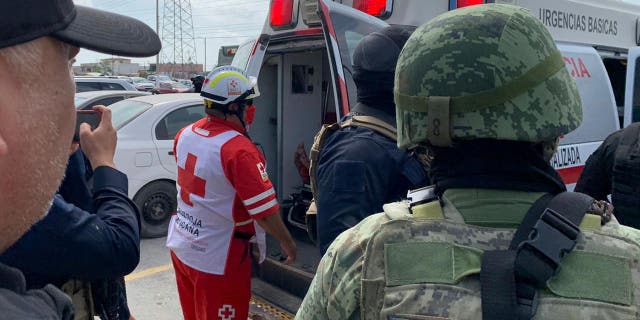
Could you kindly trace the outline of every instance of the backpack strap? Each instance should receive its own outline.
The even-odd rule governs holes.
[[[372,130],[394,141],[397,141],[397,131],[395,127],[375,117],[371,116],[357,115],[358,116],[353,116],[349,119],[343,122],[341,125],[342,129],[347,126],[364,127]]]
[[[336,131],[343,127],[338,123],[334,123],[329,125],[323,125],[317,134],[315,135],[313,144],[312,144],[309,155],[309,172],[311,188],[313,195],[314,200],[317,196],[317,187],[316,176],[319,157],[319,154],[326,138]]]
[[[323,125],[319,132],[314,136],[314,141],[309,153],[309,172],[310,182],[313,198],[310,206],[305,215],[305,219],[310,239],[315,243],[317,239],[316,229],[317,231],[317,209],[315,203],[315,199],[317,199],[317,170],[320,153],[327,138],[336,131],[342,128],[349,127],[363,127],[374,131],[394,141],[397,141],[397,132],[395,127],[373,116],[355,115],[340,123],[334,123],[330,125]]]
[[[500,250],[486,251],[482,257],[480,277],[483,319],[499,320],[506,319],[531,319],[535,315],[538,300],[537,289],[545,287],[546,283],[558,270],[564,256],[572,251],[575,246],[580,230],[578,226],[586,213],[590,209],[594,199],[581,193],[564,192],[554,197],[547,194],[536,201],[527,213],[515,234],[508,250]]]
[[[326,138],[339,129],[351,126],[356,127],[364,127],[372,130],[394,141],[397,141],[397,132],[395,127],[373,116],[360,116],[353,116],[346,120],[340,123],[334,123],[330,125],[323,125],[314,138],[314,142],[310,150],[310,168],[309,166],[311,187],[314,199],[317,198],[317,184],[316,179],[317,167],[319,159],[319,154],[323,147]]]

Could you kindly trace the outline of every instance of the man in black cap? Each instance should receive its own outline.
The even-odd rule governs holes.
[[[351,125],[343,127],[326,138],[318,157],[316,184],[317,226],[318,243],[322,254],[339,234],[373,213],[380,212],[383,204],[400,200],[406,196],[407,190],[428,184],[428,175],[416,156],[397,148],[395,138],[362,126]],[[381,121],[395,131],[395,106],[393,98],[394,73],[398,55],[411,33],[399,27],[389,27],[381,31],[369,34],[362,39],[355,49],[353,56],[353,78],[357,88],[357,104],[343,120],[343,123],[355,116],[369,116]]]
[[[6,250],[35,222],[47,212],[65,169],[75,122],[74,96],[75,87],[71,71],[71,62],[81,47],[109,54],[140,57],[158,54],[161,46],[159,39],[153,30],[143,23],[132,18],[74,5],[72,0],[21,0],[23,1],[0,1],[0,141],[0,252]],[[24,276],[17,270],[0,263],[0,319],[73,319],[70,299],[50,285],[38,290],[26,290]],[[81,129],[81,143],[96,172],[114,170],[110,149],[115,146],[116,133],[110,122],[110,109],[103,108],[101,124],[92,132],[86,124]]]

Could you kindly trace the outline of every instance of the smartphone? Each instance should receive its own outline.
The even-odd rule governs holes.
[[[79,142],[79,131],[81,123],[86,123],[90,125],[92,130],[98,127],[101,119],[101,112],[94,110],[76,110],[76,123],[74,135],[73,142]]]

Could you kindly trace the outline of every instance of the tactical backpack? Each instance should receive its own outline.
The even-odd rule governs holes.
[[[394,141],[398,140],[395,127],[379,119],[372,116],[361,116],[354,116],[340,123],[334,123],[330,125],[323,125],[319,132],[315,135],[313,144],[310,150],[310,164],[309,171],[311,188],[313,195],[313,199],[305,215],[308,235],[314,243],[317,239],[317,218],[316,220],[317,210],[315,202],[318,192],[316,180],[319,155],[323,147],[325,140],[332,134],[342,128],[349,127],[364,127],[372,130]]]
[[[640,319],[640,244],[613,232],[619,225],[600,227],[600,216],[585,213],[593,202],[592,198],[582,194],[565,192],[555,197],[545,196],[534,204],[517,230],[483,227],[466,224],[444,216],[442,201],[445,207],[452,204],[443,199],[413,195],[409,211],[405,203],[386,204],[381,226],[364,246],[364,261],[362,266],[360,305],[361,319],[414,319],[433,320],[456,319],[483,319],[488,320],[519,319]],[[424,194],[433,195],[433,191],[421,190]]]

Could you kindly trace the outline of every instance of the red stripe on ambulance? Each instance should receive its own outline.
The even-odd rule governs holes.
[[[571,167],[563,169],[559,169],[557,170],[561,177],[563,181],[566,185],[577,183],[582,172],[584,168],[584,165],[580,165],[582,166]]]

